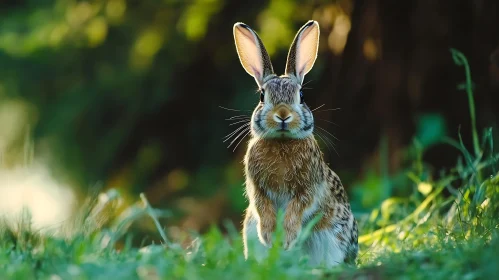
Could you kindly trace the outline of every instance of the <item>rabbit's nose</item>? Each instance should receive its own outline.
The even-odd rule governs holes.
[[[293,119],[293,118],[292,114],[288,114],[288,115],[284,117],[281,115],[277,113],[275,113],[273,117],[274,121],[276,121],[278,123],[288,123],[292,121]]]

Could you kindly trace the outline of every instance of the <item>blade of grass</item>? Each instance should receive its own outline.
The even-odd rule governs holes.
[[[140,197],[144,204],[149,215],[153,220],[157,229],[161,236],[165,244],[166,245],[170,245],[170,244],[163,229],[162,228],[156,215],[153,208],[151,206],[144,193],[140,193]]]
[[[472,84],[471,73],[468,61],[464,54],[456,49],[452,48],[450,49],[455,64],[459,66],[464,66],[465,70],[466,79],[465,86],[468,97],[469,108],[471,120],[472,130],[472,136],[475,155],[478,156],[480,152],[479,140],[477,131],[476,122],[475,104],[474,103]]]

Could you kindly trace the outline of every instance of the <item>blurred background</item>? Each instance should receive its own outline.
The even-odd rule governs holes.
[[[153,206],[171,211],[169,217],[162,220],[172,235],[187,230],[204,231],[212,224],[221,225],[228,220],[240,225],[246,201],[243,195],[243,159],[247,138],[234,150],[222,138],[238,127],[225,119],[249,114],[259,100],[256,83],[241,67],[233,41],[232,27],[235,22],[244,21],[259,33],[271,57],[277,74],[283,74],[288,49],[297,30],[309,19],[317,20],[321,28],[319,55],[315,66],[306,77],[305,101],[312,108],[326,104],[315,112],[316,124],[340,139],[324,133],[335,145],[336,152],[319,139],[327,160],[346,186],[356,215],[367,213],[389,196],[406,197],[415,192],[406,172],[417,162],[425,164],[428,178],[438,177],[441,171],[454,167],[460,151],[440,141],[445,137],[457,139],[459,130],[466,146],[471,146],[471,127],[467,95],[463,88],[464,70],[453,63],[450,48],[459,49],[468,58],[474,83],[477,122],[480,133],[486,127],[493,127],[496,140],[499,109],[499,2],[495,0],[448,0],[426,1],[372,0],[302,1],[154,0],[95,0],[91,1],[51,0],[2,0],[0,6],[0,215],[11,215],[23,207],[31,209],[34,222],[48,227],[66,220],[90,192],[117,189],[125,205],[137,202],[139,192],[144,192]],[[153,224],[139,230],[154,231]]]

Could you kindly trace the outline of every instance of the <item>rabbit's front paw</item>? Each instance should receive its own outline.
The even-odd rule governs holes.
[[[284,244],[284,249],[287,250],[293,248],[301,231],[301,224],[296,222],[292,223],[288,222],[285,221],[284,227],[286,234]]]
[[[258,235],[260,240],[262,244],[269,248],[272,247],[272,235],[275,227],[275,223],[273,222],[268,221],[264,222],[260,222],[258,226]]]

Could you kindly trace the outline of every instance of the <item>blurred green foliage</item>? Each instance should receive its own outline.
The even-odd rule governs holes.
[[[233,45],[231,27],[234,22],[257,17],[257,27],[269,52],[284,70],[283,60],[298,25],[309,19],[309,15],[320,8],[313,5],[298,7],[296,2],[280,0],[243,5],[221,0],[159,1],[96,0],[92,1],[49,0],[37,1],[6,2],[1,4],[0,49],[0,122],[3,132],[0,136],[0,149],[6,166],[12,167],[24,162],[24,143],[29,139],[34,158],[48,167],[58,181],[74,187],[84,195],[90,186],[99,185],[105,188],[118,188],[132,195],[144,190],[154,194],[154,203],[166,203],[173,209],[176,198],[186,196],[207,198],[222,192],[231,198],[226,203],[235,217],[239,216],[245,206],[242,186],[243,180],[240,162],[242,147],[233,154],[220,139],[233,128],[223,120],[236,114],[219,109],[219,105],[245,110],[242,114],[249,114],[258,100],[252,93],[256,87],[240,67]],[[333,5],[335,15],[346,14],[341,7]],[[225,29],[216,30],[222,23]]]
[[[212,59],[219,68],[236,57],[232,47],[230,25],[226,31],[219,47],[202,45],[211,22],[227,3],[215,0],[183,1],[127,1],[123,0],[93,1],[58,0],[54,1],[29,1],[3,4],[2,23],[0,30],[0,63],[5,66],[0,71],[0,98],[5,101],[20,102],[31,109],[32,115],[18,126],[30,125],[36,139],[46,142],[54,159],[52,163],[63,163],[64,175],[71,171],[70,178],[76,178],[75,184],[87,184],[108,178],[112,170],[123,167],[116,163],[116,159],[123,150],[134,132],[143,131],[137,127],[146,116],[153,116],[165,108],[166,103],[176,99],[180,92],[205,101],[214,93],[212,87],[201,95],[182,89],[184,80],[183,73],[196,64],[197,59]],[[287,47],[293,35],[290,24],[294,3],[286,1],[273,1],[262,16],[264,24],[261,32],[271,53]],[[148,177],[157,170],[162,155],[168,152],[163,145],[156,144],[160,139],[151,138],[149,142],[139,145],[136,157],[133,169],[139,178],[133,178],[134,183],[141,184],[140,176]],[[196,133],[196,126],[194,122],[189,133],[172,130],[169,134],[194,138],[185,141],[201,141],[210,146],[212,140]],[[189,78],[195,81],[207,71],[214,71],[207,65]],[[224,126],[221,117],[213,120],[214,128]],[[211,112],[219,97],[215,97],[215,102],[204,103]],[[201,56],[202,51],[214,51],[211,57]],[[164,120],[164,130],[169,130],[168,124],[172,120]],[[183,110],[190,110],[190,104],[181,104]],[[252,95],[232,94],[234,98]],[[242,104],[247,103],[247,98],[235,103]],[[218,135],[223,135],[222,130],[212,131]],[[249,91],[241,86],[240,91]],[[221,83],[225,77],[218,77]],[[209,42],[218,44],[210,38]],[[280,37],[273,36],[277,32]]]

